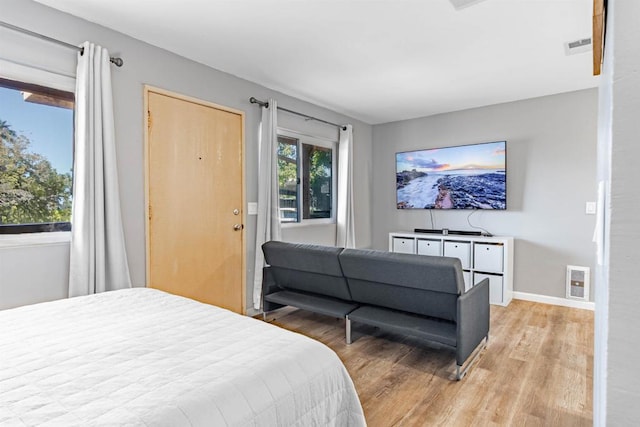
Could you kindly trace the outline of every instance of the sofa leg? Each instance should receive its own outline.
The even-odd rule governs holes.
[[[456,381],[460,381],[465,377],[476,358],[474,357],[467,365],[467,366],[463,368],[463,365],[456,365]]]
[[[348,316],[345,316],[346,342],[347,344],[351,344],[352,343],[351,334],[351,321]]]
[[[487,348],[488,340],[488,335],[482,340],[485,342],[478,345],[470,361],[468,362],[466,368],[462,369],[463,365],[456,365],[456,380],[460,381],[465,376],[469,369],[473,364],[479,357],[481,352]]]

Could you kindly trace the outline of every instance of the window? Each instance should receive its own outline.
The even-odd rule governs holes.
[[[323,220],[333,222],[335,199],[334,195],[335,181],[335,150],[336,142],[328,141],[284,131],[279,131],[278,140],[278,167],[280,211],[281,223],[296,223]]]
[[[73,93],[0,78],[0,234],[11,234],[48,231],[70,230],[73,150],[73,113],[74,97]]]

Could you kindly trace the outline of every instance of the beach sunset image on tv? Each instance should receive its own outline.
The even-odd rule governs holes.
[[[506,209],[506,141],[396,153],[396,175],[397,209]]]

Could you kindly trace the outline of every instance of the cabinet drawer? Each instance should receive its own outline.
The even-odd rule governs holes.
[[[467,292],[472,287],[471,272],[467,271],[463,271],[464,287],[464,291]]]
[[[411,238],[407,238],[393,237],[392,252],[403,253],[408,253],[412,254],[415,253],[414,247],[415,239]]]
[[[444,256],[451,257],[459,258],[461,261],[463,269],[470,269],[471,242],[445,241],[444,244]]]
[[[417,242],[417,254],[422,255],[441,256],[442,253],[441,248],[443,243],[439,240],[430,240],[418,239]]]
[[[473,276],[473,281],[474,285],[486,278],[490,279],[489,280],[490,304],[503,304],[503,276],[501,275],[474,273]]]
[[[474,246],[474,269],[476,270],[488,272],[498,272],[502,273],[503,271],[504,248],[502,244],[486,244],[476,243]]]

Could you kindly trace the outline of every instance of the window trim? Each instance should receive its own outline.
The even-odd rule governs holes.
[[[31,246],[54,245],[68,245],[71,241],[71,232],[62,232],[48,232],[38,233],[16,234],[8,234],[0,235],[0,250],[8,248],[22,248]]]
[[[0,58],[0,68],[2,71],[0,77],[10,80],[32,84],[62,91],[75,93],[76,85],[76,81],[75,76],[73,76],[18,63],[4,58]]]
[[[30,91],[37,92],[53,96],[67,101],[71,101],[75,103],[75,94],[71,91],[65,91],[24,81],[20,81],[13,79],[4,78],[0,73],[0,86],[9,89],[20,91]]]
[[[9,235],[33,233],[71,231],[71,222],[46,222],[48,223],[25,224],[0,224],[0,235]]]
[[[306,134],[301,132],[281,127],[277,127],[277,136],[282,136],[297,139],[299,145],[304,144],[313,145],[325,148],[330,148],[332,151],[332,176],[331,183],[332,187],[331,202],[331,218],[324,218],[307,219],[301,218],[296,222],[280,222],[282,228],[289,228],[312,225],[335,224],[337,211],[337,161],[338,141],[328,138]],[[303,176],[303,166],[300,161],[300,153],[297,153],[298,169],[298,175]],[[302,209],[303,197],[298,197],[298,211],[302,217]],[[302,196],[302,180],[299,180],[298,187],[298,194]]]

